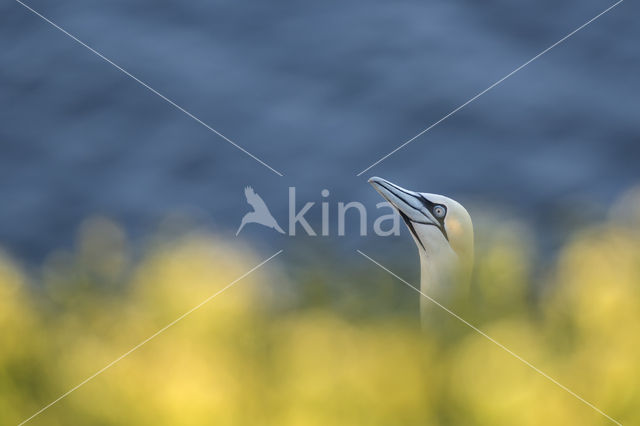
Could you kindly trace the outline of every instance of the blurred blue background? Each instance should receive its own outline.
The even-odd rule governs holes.
[[[242,189],[249,184],[266,200],[276,218],[286,227],[288,186],[297,186],[298,202],[321,201],[320,190],[331,190],[330,202],[359,200],[372,207],[381,200],[365,180],[377,174],[414,190],[447,194],[468,206],[475,218],[484,210],[530,222],[542,246],[555,248],[574,227],[605,216],[609,203],[640,180],[639,76],[640,6],[635,2],[624,3],[361,177],[355,174],[612,4],[604,1],[458,2],[398,1],[251,2],[243,1],[80,1],[50,2],[36,0],[26,3],[286,175],[277,176],[15,2],[2,2],[0,13],[0,244],[24,262],[38,262],[54,249],[71,245],[77,228],[88,217],[102,214],[120,223],[135,240],[152,233],[166,217],[180,211],[211,231],[232,237],[248,207]],[[254,226],[246,228],[240,237],[265,246],[297,248],[308,242]],[[314,244],[345,247],[363,246],[355,227],[346,238],[316,239]],[[403,236],[392,239],[400,254],[414,250],[405,228]],[[317,230],[320,226],[318,205],[308,219]]]

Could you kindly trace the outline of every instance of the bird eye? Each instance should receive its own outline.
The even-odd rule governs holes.
[[[444,206],[438,205],[434,207],[433,212],[436,218],[441,219],[445,216],[446,212],[446,210]]]

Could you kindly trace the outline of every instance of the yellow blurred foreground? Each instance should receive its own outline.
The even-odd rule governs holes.
[[[612,422],[452,317],[438,333],[418,330],[417,295],[373,264],[366,265],[380,281],[381,294],[399,293],[416,302],[410,312],[388,312],[384,315],[349,316],[325,306],[299,302],[277,272],[276,262],[257,271],[28,423],[34,425],[533,425],[604,425]],[[121,230],[106,220],[92,220],[81,231],[76,253],[53,253],[37,275],[30,276],[5,256],[0,257],[0,425],[17,424],[260,262],[260,258],[210,237],[196,235],[154,244],[142,258],[133,261]],[[474,282],[465,301],[452,306],[460,315],[623,424],[640,425],[640,198],[630,196],[613,212],[611,222],[580,232],[568,243],[547,273],[532,283],[530,247],[513,229],[498,230],[478,254]]]

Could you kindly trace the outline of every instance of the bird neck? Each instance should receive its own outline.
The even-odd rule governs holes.
[[[420,299],[420,311],[421,321],[423,329],[433,332],[434,329],[440,329],[444,330],[443,325],[445,322],[447,315],[443,310],[434,303],[434,301],[445,307],[451,306],[451,302],[455,298],[456,288],[456,273],[459,263],[457,255],[449,248],[442,247],[437,250],[432,251],[428,250],[421,251],[420,257],[421,271],[420,290],[423,295]]]
[[[421,275],[420,284],[420,289],[425,295],[433,298],[441,303],[445,303],[449,296],[452,289],[453,280],[456,268],[458,264],[458,256],[450,249],[442,249],[444,250],[430,251],[422,250],[420,254]]]

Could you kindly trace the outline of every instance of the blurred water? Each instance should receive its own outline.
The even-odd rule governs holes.
[[[27,3],[286,175],[278,177],[13,1],[0,4],[0,244],[27,261],[37,261],[53,249],[71,244],[76,228],[86,217],[98,214],[114,218],[136,238],[151,232],[171,212],[188,210],[214,232],[232,235],[248,208],[241,189],[250,184],[265,198],[276,218],[287,223],[287,186],[296,185],[300,201],[321,201],[320,189],[330,188],[333,200],[361,200],[372,206],[380,200],[365,180],[374,173],[416,190],[445,193],[466,204],[531,221],[543,241],[553,245],[574,224],[602,215],[620,193],[639,181],[639,108],[640,28],[635,21],[640,9],[636,2],[624,3],[360,178],[355,174],[610,5],[602,1],[473,2],[377,1],[273,2],[221,1],[70,1],[55,3],[40,0]],[[253,229],[244,236],[274,246],[301,245],[267,230]],[[409,251],[411,243],[405,234],[400,247]],[[319,228],[318,211],[311,218]],[[331,239],[328,246],[345,240]]]

